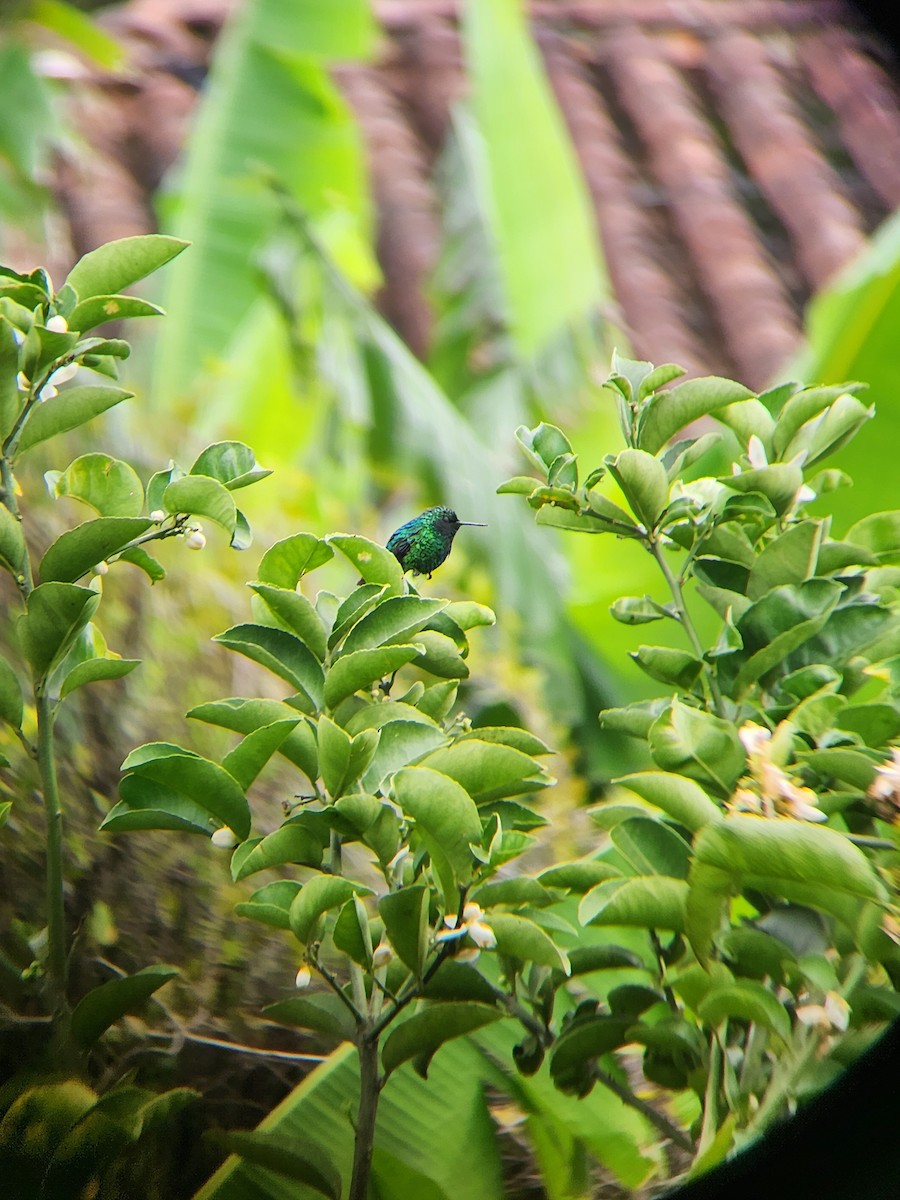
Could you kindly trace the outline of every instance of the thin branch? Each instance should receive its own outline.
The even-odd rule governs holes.
[[[695,1147],[687,1135],[649,1104],[633,1094],[630,1090],[600,1068],[595,1067],[594,1076],[598,1082],[610,1090],[627,1105],[639,1112],[670,1140],[687,1152],[693,1153]]]

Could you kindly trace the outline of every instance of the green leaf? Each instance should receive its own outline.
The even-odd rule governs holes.
[[[356,1032],[356,1024],[350,1011],[337,995],[326,991],[305,996],[288,999],[266,1007],[263,1011],[266,1016],[273,1020],[308,1029],[336,1037],[344,1041],[352,1041]]]
[[[482,211],[487,214],[512,338],[520,354],[527,360],[543,349],[572,322],[584,320],[607,290],[589,196],[538,54],[519,6],[500,0],[468,0],[462,11],[463,47],[471,89],[471,110],[478,128],[477,188]]]
[[[644,928],[660,928],[680,932],[685,926],[688,884],[682,879],[654,875],[602,882],[585,894],[579,905],[579,919],[583,925],[634,925]]]
[[[15,578],[21,575],[23,570],[27,552],[21,522],[17,520],[5,505],[0,502],[0,563],[8,568]]]
[[[429,752],[446,743],[447,738],[443,731],[432,724],[421,721],[392,720],[381,726],[379,742],[364,776],[365,786],[371,790],[380,790],[387,777],[403,767],[423,759]]]
[[[785,1044],[790,1040],[790,1020],[787,1012],[768,987],[753,980],[737,980],[732,984],[717,986],[710,989],[698,1006],[698,1015],[705,1024],[715,1026],[730,1018],[752,1022],[769,1030]]]
[[[137,518],[143,510],[144,494],[140,478],[129,464],[102,453],[91,453],[80,457],[70,464],[55,481],[53,491],[56,496],[67,496],[79,500],[95,509],[101,517]]]
[[[116,294],[123,288],[147,276],[182,252],[189,244],[179,239],[158,235],[140,235],[109,242],[83,256],[73,267],[65,281],[75,292],[79,300]]]
[[[315,608],[305,596],[295,590],[259,583],[249,583],[252,589],[283,628],[294,634],[304,642],[320,661],[324,660],[327,649],[325,626]]]
[[[583,1095],[593,1086],[593,1076],[589,1071],[584,1086],[579,1086],[578,1077],[588,1062],[607,1054],[628,1042],[628,1031],[635,1022],[632,1016],[617,1016],[598,1014],[574,1022],[559,1036],[551,1051],[550,1068],[555,1084],[564,1091],[574,1090]]]
[[[610,607],[610,612],[614,619],[626,625],[638,625],[660,620],[666,615],[661,608],[647,597],[637,597],[627,596],[618,598]]]
[[[465,1002],[439,1002],[429,1004],[414,1015],[395,1027],[385,1040],[382,1051],[382,1064],[386,1077],[405,1062],[415,1058],[429,1061],[440,1047],[449,1040],[472,1032],[501,1018],[502,1014],[494,1007],[469,1001]],[[426,1074],[427,1068],[419,1073]]]
[[[750,599],[756,600],[777,586],[785,584],[799,584],[816,574],[817,561],[824,530],[824,523],[816,521],[803,521],[790,527],[781,535],[766,545],[753,564],[748,579],[747,594]]]
[[[165,315],[163,310],[156,305],[135,297],[124,295],[98,295],[77,304],[67,318],[69,329],[83,333],[108,322],[141,317]]]
[[[14,729],[21,728],[23,712],[23,697],[21,685],[17,675],[6,659],[0,656],[0,719],[6,722]]]
[[[568,973],[569,965],[567,956],[537,924],[525,917],[515,914],[491,912],[486,922],[494,932],[497,940],[496,951],[501,955],[539,964]]]
[[[695,781],[668,771],[647,771],[620,777],[616,782],[634,792],[646,801],[664,812],[693,833],[710,823],[715,823],[723,819],[722,811]]]
[[[448,607],[448,601],[427,599],[412,595],[388,597],[367,613],[355,624],[346,637],[342,650],[344,654],[359,650],[409,642],[412,637],[425,627],[434,615]]]
[[[515,494],[529,496],[539,485],[539,481],[533,477],[529,476],[516,476],[507,480],[496,489],[497,494]]]
[[[24,426],[16,451],[22,453],[43,441],[81,426],[112,407],[133,396],[132,392],[116,388],[96,386],[81,386],[67,389],[35,406],[31,411]]]
[[[475,737],[460,740],[447,747],[438,749],[423,761],[423,765],[450,777],[463,786],[476,803],[481,804],[545,787],[554,782],[542,766],[527,754],[503,743],[482,741]]]
[[[100,517],[63,532],[47,550],[40,564],[40,575],[43,583],[54,582],[73,583],[89,572],[101,562],[112,557],[152,527],[152,522],[142,517]]]
[[[303,642],[286,631],[259,625],[245,624],[233,627],[213,639],[230,649],[261,664],[292,685],[305,699],[309,706],[308,711],[316,711],[322,706],[325,680],[321,664]]]
[[[71,1035],[81,1047],[90,1047],[113,1024],[123,1016],[140,1008],[155,991],[179,973],[175,968],[164,966],[155,966],[143,969],[134,975],[110,980],[93,989],[76,1005],[71,1018]]]
[[[283,1178],[291,1180],[334,1200],[340,1200],[342,1183],[340,1174],[331,1164],[319,1146],[310,1146],[304,1150],[294,1138],[279,1134],[215,1129],[210,1139],[221,1149]]]
[[[359,883],[343,877],[324,875],[318,875],[306,882],[291,904],[289,914],[290,928],[300,942],[305,943],[314,938],[320,917],[333,908],[341,906],[355,894],[370,895],[372,890]]]
[[[78,688],[94,682],[118,679],[128,674],[141,664],[140,659],[124,659],[112,655],[92,658],[78,664],[65,675],[60,691],[60,699],[64,699]]]
[[[665,469],[659,460],[640,449],[624,449],[616,457],[606,460],[609,470],[616,480],[632,511],[646,529],[651,530],[655,527],[668,500],[669,486]]]
[[[541,884],[548,888],[563,888],[582,894],[597,884],[611,878],[620,878],[622,873],[619,868],[600,859],[588,859],[559,864],[544,871],[538,877]]]
[[[354,895],[342,906],[331,932],[335,947],[367,971],[372,969],[373,946],[367,911],[358,897]]]
[[[392,796],[401,809],[416,821],[416,832],[428,851],[443,892],[446,911],[455,913],[458,906],[458,885],[469,883],[474,867],[474,857],[470,847],[481,840],[481,820],[472,798],[455,780],[425,767],[409,767],[396,772],[392,782]]]
[[[260,582],[293,591],[303,576],[333,558],[334,552],[327,543],[308,533],[297,533],[275,543],[265,552],[260,561],[257,574]]]
[[[492,609],[476,602],[463,600],[450,602],[444,611],[446,616],[452,619],[464,632],[479,626],[493,626],[496,622],[496,616]]]
[[[319,751],[319,764],[325,788],[333,800],[339,798],[348,783],[352,782],[348,777],[351,749],[351,737],[323,713],[317,722],[317,736]]]
[[[261,726],[247,734],[235,749],[228,753],[222,761],[222,765],[238,782],[245,791],[250,787],[271,757],[282,745],[285,739],[300,724],[301,718],[298,713],[295,717],[275,721],[270,724]]]
[[[117,833],[150,830],[166,830],[198,834],[208,838],[216,826],[206,809],[185,795],[161,784],[135,775],[128,775],[120,781],[119,790],[121,799],[110,811],[99,826],[103,832]]]
[[[162,505],[169,513],[183,513],[205,517],[217,523],[232,535],[235,531],[237,523],[237,511],[230,493],[222,483],[210,477],[195,475],[188,475],[175,480],[166,487],[162,499]]]
[[[703,663],[688,652],[668,647],[640,645],[636,651],[629,653],[629,657],[634,661],[652,678],[658,681],[678,688],[683,691],[689,691],[700,675],[703,669]]]
[[[399,562],[392,553],[376,543],[359,535],[333,534],[327,538],[328,544],[337,548],[350,561],[366,583],[374,583],[388,586],[388,595],[399,596],[404,593],[403,570]]]
[[[286,930],[290,929],[289,913],[291,905],[301,888],[301,884],[292,880],[277,880],[254,892],[248,901],[236,904],[235,910],[238,914],[258,921],[271,927]]]
[[[217,764],[177,747],[162,743],[150,743],[132,752],[122,764],[122,770],[163,785],[177,795],[185,796],[231,829],[240,841],[249,836],[251,820],[250,810],[242,788],[229,772]]]
[[[730,404],[753,397],[753,393],[741,384],[720,377],[704,377],[690,380],[667,391],[657,392],[648,402],[641,415],[638,438],[639,448],[655,455],[672,436],[687,425]]]
[[[650,751],[656,765],[663,770],[685,775],[703,784],[710,784],[719,794],[730,795],[745,766],[746,756],[734,725],[706,712],[690,708],[673,698],[671,705],[652,725],[649,734]]]
[[[19,368],[19,348],[14,331],[13,326],[6,316],[0,313],[0,444],[4,441],[11,431],[20,412],[22,399],[17,387],[16,379]]]
[[[232,858],[232,878],[237,882],[261,870],[288,863],[318,868],[322,863],[326,843],[323,839],[320,831],[310,827],[310,823],[303,820],[302,816],[286,822],[272,833],[258,840],[248,840],[237,847]]]
[[[243,443],[236,441],[225,441],[210,445],[203,450],[190,469],[189,475],[214,478],[229,490],[236,490],[258,481],[272,474],[271,470],[260,467],[251,448]]]
[[[232,698],[197,706],[188,712],[188,717],[226,728],[246,736],[259,729],[284,720],[296,719],[297,710],[281,700]],[[302,720],[296,727],[279,745],[278,752],[303,771],[311,782],[318,778],[317,747],[315,736],[310,725],[306,720]]]
[[[772,505],[776,513],[780,515],[790,507],[803,481],[802,470],[797,464],[775,463],[765,467],[745,470],[740,473],[721,477],[719,481],[727,487],[739,493],[757,492],[762,494]]]
[[[333,649],[339,645],[358,621],[380,601],[387,591],[387,585],[362,583],[338,606],[334,614],[330,633],[328,637],[328,648]],[[317,607],[319,602],[317,597]]]
[[[21,646],[36,675],[40,677],[46,675],[50,667],[62,657],[94,614],[100,602],[100,596],[97,592],[68,583],[48,582],[38,586],[29,595],[26,612],[19,620],[17,627]]]
[[[384,924],[385,932],[391,945],[401,960],[417,978],[421,978],[427,953],[430,929],[428,920],[430,893],[428,888],[421,885],[414,885],[385,895],[379,899],[378,910]]]
[[[672,829],[664,823],[651,818],[633,817],[618,823],[612,830],[610,835],[614,846],[633,868],[637,875],[659,875],[687,880],[691,857],[689,844]]]
[[[324,683],[324,704],[332,711],[345,698],[381,679],[390,676],[405,664],[421,658],[421,648],[417,645],[408,645],[362,650],[340,657],[328,670]]]
[[[469,670],[455,642],[445,634],[432,630],[423,630],[415,635],[416,644],[424,648],[424,653],[415,665],[440,678],[455,680],[468,678]]]
[[[462,734],[458,740],[463,741],[475,740],[505,745],[531,757],[548,755],[556,752],[529,731],[515,726],[478,726]]]
[[[874,513],[857,522],[847,531],[846,540],[871,552],[882,565],[900,565],[900,509]]]

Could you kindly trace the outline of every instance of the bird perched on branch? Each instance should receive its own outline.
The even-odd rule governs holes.
[[[404,571],[431,576],[432,572],[445,561],[449,554],[457,531],[464,525],[484,527],[484,523],[460,521],[453,509],[443,506],[436,506],[428,509],[398,528],[389,538],[386,545],[399,561]]]

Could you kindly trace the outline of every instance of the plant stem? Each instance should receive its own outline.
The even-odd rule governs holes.
[[[648,537],[646,544],[658,564],[670,590],[678,615],[678,619],[685,631],[696,656],[705,666],[703,678],[707,681],[717,716],[724,719],[726,715],[723,698],[714,671],[705,663],[703,646],[686,605],[681,584],[672,571],[665,557],[663,549],[655,538]]]
[[[694,1147],[689,1137],[652,1106],[635,1095],[630,1090],[600,1068],[595,1068],[594,1075],[597,1081],[614,1093],[623,1103],[639,1112],[665,1136],[681,1148],[688,1152],[693,1152]]]
[[[63,841],[63,815],[60,803],[53,737],[54,709],[49,697],[42,691],[36,696],[38,729],[37,752],[47,824],[47,852],[46,859],[48,946],[48,972],[52,990],[54,1013],[61,1018],[68,1014],[67,984],[67,967],[68,953],[64,906]]]
[[[719,1090],[721,1081],[723,1052],[717,1034],[713,1033],[710,1045],[708,1074],[703,1106],[703,1119],[697,1151],[700,1155],[712,1142],[718,1129],[719,1117]]]
[[[0,500],[16,521],[21,522],[21,516],[16,497],[16,483],[13,474],[10,460],[4,455],[0,455]],[[30,558],[26,551],[21,573],[16,576],[16,582],[23,600],[27,600],[33,588],[33,582]]]
[[[745,1134],[764,1129],[777,1114],[786,1100],[791,1090],[814,1057],[818,1049],[820,1040],[816,1029],[803,1030],[804,1037],[793,1060],[787,1064],[784,1070],[773,1078],[767,1091],[752,1121],[745,1130]]]
[[[358,1049],[360,1070],[360,1097],[356,1123],[353,1165],[348,1200],[367,1200],[374,1144],[375,1124],[382,1081],[379,1076],[378,1057],[378,1037],[370,1028],[361,1032],[357,1045]]]

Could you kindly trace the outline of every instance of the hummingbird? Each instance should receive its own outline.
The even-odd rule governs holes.
[[[433,571],[445,561],[449,554],[457,531],[463,525],[484,527],[485,523],[467,522],[460,521],[453,509],[443,506],[437,506],[426,510],[394,531],[385,545],[396,557],[405,571],[410,570],[415,574],[424,574],[430,578]]]

